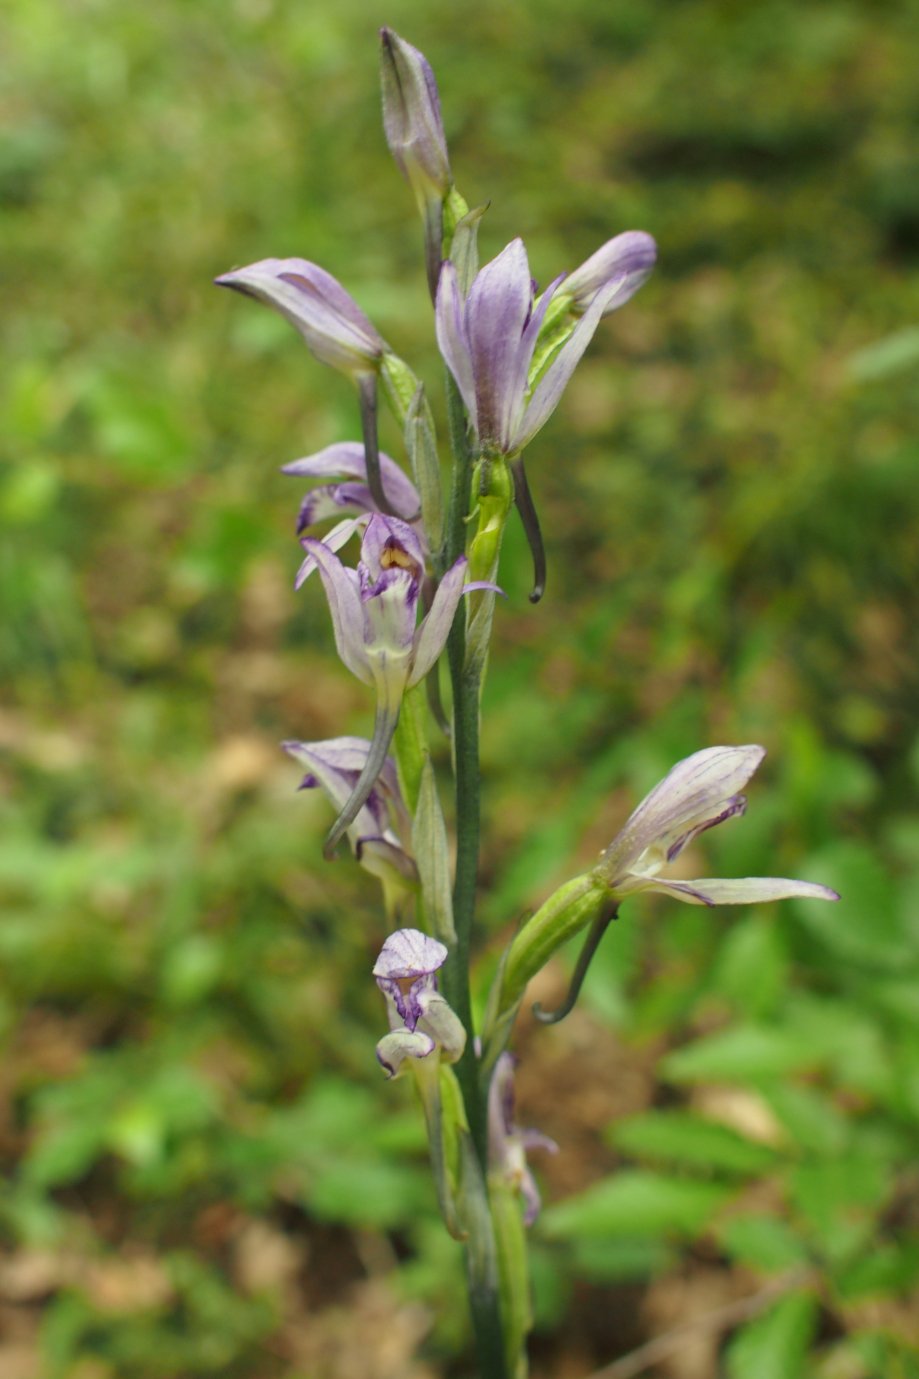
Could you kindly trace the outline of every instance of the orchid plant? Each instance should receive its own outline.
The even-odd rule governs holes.
[[[283,744],[305,771],[301,787],[322,789],[336,814],[324,848],[328,857],[346,839],[356,860],[380,882],[389,925],[372,972],[385,1001],[388,1029],[377,1045],[377,1061],[388,1078],[412,1077],[424,1111],[437,1194],[445,1225],[465,1246],[471,1315],[482,1379],[523,1379],[529,1311],[525,1232],[539,1214],[539,1193],[526,1157],[529,1149],[557,1150],[551,1140],[516,1126],[510,1038],[528,984],[563,944],[583,930],[587,935],[566,1002],[541,1018],[550,1024],[571,1010],[600,937],[626,901],[646,890],[696,905],[746,904],[798,896],[835,900],[835,893],[815,883],[769,878],[683,880],[666,876],[666,867],[703,831],[745,812],[743,788],[764,757],[761,746],[709,747],[678,763],[631,815],[591,870],[563,884],[510,939],[489,992],[482,1029],[474,1029],[470,991],[479,843],[479,723],[481,687],[491,643],[502,537],[516,505],[534,555],[534,602],[546,586],[546,554],[522,459],[525,448],[552,415],[602,319],[631,299],[654,267],[657,246],[642,230],[618,233],[582,264],[538,291],[520,238],[479,269],[476,236],[483,209],[469,209],[453,182],[435,79],[425,56],[389,29],[382,30],[383,123],[391,153],[414,193],[423,226],[425,267],[438,345],[445,364],[450,451],[449,498],[443,493],[440,448],[423,387],[336,278],[309,260],[268,258],[224,274],[216,282],[268,303],[295,326],[316,358],[351,377],[357,390],[362,439],[340,442],[282,467],[287,475],[318,482],[300,502],[295,529],[305,555],[296,575],[297,589],[318,571],[340,660],[374,694],[373,736]],[[434,770],[433,733],[448,735],[454,777],[456,841],[451,849]],[[404,436],[408,473],[378,446],[377,407],[380,387]],[[447,663],[450,710],[441,708],[440,667]],[[346,553],[359,540],[356,564]]]

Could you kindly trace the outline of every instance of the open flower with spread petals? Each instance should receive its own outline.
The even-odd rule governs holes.
[[[509,457],[518,454],[550,417],[618,286],[613,282],[601,287],[530,393],[528,377],[544,316],[563,277],[554,280],[536,303],[526,250],[521,239],[515,239],[476,275],[466,299],[462,296],[453,264],[444,263],[435,305],[438,346],[455,380],[484,453]]]
[[[555,1154],[559,1148],[555,1141],[535,1130],[519,1128],[514,1121],[515,1098],[514,1082],[515,1056],[505,1051],[496,1061],[488,1093],[488,1147],[489,1177],[519,1193],[524,1200],[524,1224],[530,1226],[536,1220],[541,1206],[541,1199],[534,1177],[527,1164],[526,1156],[528,1151],[538,1148]]]
[[[431,669],[443,649],[462,595],[481,584],[464,584],[467,561],[462,555],[442,577],[426,617],[416,626],[416,615],[424,572],[424,552],[418,535],[406,521],[373,513],[364,532],[358,569],[346,568],[325,543],[307,537],[302,544],[315,561],[328,599],[338,656],[357,678],[376,690],[376,719],[372,743],[363,769],[352,794],[325,842],[328,855],[355,819],[382,768],[395,729],[404,692],[421,681]]]
[[[302,500],[297,519],[297,535],[323,520],[334,517],[341,520],[322,537],[323,544],[333,551],[339,551],[355,533],[363,529],[369,515],[380,510],[368,486],[365,447],[357,442],[335,443],[314,454],[294,461],[282,467],[282,472],[295,477],[339,480],[314,487]],[[417,489],[396,462],[381,451],[379,457],[383,485],[395,516],[411,524],[419,515],[420,501]],[[300,566],[294,586],[299,589],[316,567],[314,558],[309,554]],[[424,548],[423,534],[417,526],[416,531]]]
[[[756,903],[792,897],[838,900],[838,894],[826,886],[804,881],[776,878],[676,880],[658,875],[663,867],[672,861],[702,832],[746,811],[747,800],[740,791],[764,759],[765,750],[758,745],[735,747],[722,746],[704,749],[679,762],[637,807],[611,844],[604,851],[594,874],[619,899],[644,890],[660,891],[684,902],[703,905]]]
[[[353,853],[360,864],[379,879],[383,886],[387,912],[391,913],[405,896],[416,889],[418,875],[414,860],[406,844],[411,835],[411,820],[399,787],[395,763],[387,757],[366,799],[346,831]],[[371,746],[367,739],[348,736],[319,742],[286,741],[283,749],[307,770],[299,789],[321,788],[338,812],[345,808],[366,765]]]
[[[373,968],[373,975],[386,1000],[390,1031],[377,1045],[377,1058],[389,1077],[399,1077],[406,1059],[427,1060],[436,1052],[447,1062],[456,1062],[464,1051],[466,1040],[465,1028],[438,990],[437,973],[448,957],[448,950],[441,942],[415,929],[400,929],[387,938]]]

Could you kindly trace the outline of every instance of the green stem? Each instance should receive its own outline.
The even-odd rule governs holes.
[[[445,995],[469,1033],[465,1053],[454,1069],[462,1090],[470,1131],[469,1162],[465,1176],[467,1282],[480,1379],[509,1379],[497,1267],[497,1249],[486,1187],[487,1167],[487,1126],[485,1090],[480,1084],[478,1059],[475,1050],[469,978],[471,939],[477,877],[480,823],[479,778],[479,672],[465,667],[465,617],[456,617],[448,642],[448,656],[453,692],[453,742],[455,769],[457,850],[453,903],[457,942],[443,970]],[[469,445],[463,403],[451,374],[447,374],[447,394],[450,440],[454,458],[452,494],[439,573],[443,573],[464,551],[474,457]]]
[[[455,768],[457,852],[454,886],[454,921],[457,937],[456,946],[443,970],[445,996],[469,1032],[465,1054],[456,1067],[469,1119],[470,1131],[484,1173],[487,1162],[487,1135],[483,1098],[479,1085],[469,981],[471,942],[478,860],[480,823],[478,737],[479,695],[478,677],[470,677],[465,670],[465,620],[461,614],[454,621],[448,641],[448,658],[453,691],[453,739]],[[447,397],[450,440],[454,458],[452,490],[441,567],[446,570],[464,551],[474,456],[469,445],[463,403],[451,374],[447,374]]]

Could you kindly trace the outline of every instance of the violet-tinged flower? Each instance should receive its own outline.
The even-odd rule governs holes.
[[[229,287],[256,298],[278,309],[297,329],[318,359],[350,376],[357,385],[367,466],[367,481],[379,510],[393,511],[382,486],[377,431],[377,381],[387,350],[386,342],[339,282],[316,264],[297,258],[269,258],[217,277],[216,284]]]
[[[466,1040],[466,1029],[437,989],[437,972],[447,959],[448,951],[445,945],[415,929],[400,929],[387,938],[373,968],[373,974],[386,1000],[390,1031],[377,1045],[377,1058],[389,1077],[399,1076],[406,1058],[417,1060],[427,1059],[436,1052],[447,1062],[455,1062],[462,1056]]]
[[[606,848],[593,875],[604,883],[614,897],[621,898],[643,890],[660,891],[686,903],[708,905],[757,903],[792,897],[837,900],[839,894],[824,885],[781,878],[669,880],[657,874],[702,832],[746,810],[746,797],[739,792],[763,760],[766,751],[758,745],[736,747],[720,746],[699,751],[677,764],[638,806],[611,844]]]
[[[535,295],[525,248],[521,239],[515,239],[477,274],[464,301],[452,263],[443,264],[435,307],[438,346],[454,377],[485,454],[512,456],[522,450],[549,418],[618,286],[614,281],[600,288],[529,394],[528,377],[544,315],[563,277],[553,281],[534,306]]]
[[[657,245],[650,235],[641,231],[627,231],[611,239],[564,279],[559,295],[572,298],[568,309],[577,314],[583,314],[592,303],[597,293],[615,284],[616,290],[608,299],[602,313],[608,315],[631,299],[649,277],[657,258]]]
[[[531,1226],[539,1214],[541,1199],[535,1180],[527,1164],[526,1153],[533,1149],[543,1149],[551,1153],[559,1151],[556,1142],[537,1131],[518,1127],[514,1120],[515,1097],[514,1080],[515,1056],[504,1051],[496,1061],[488,1095],[488,1145],[489,1175],[520,1193],[524,1201],[524,1225]]]
[[[300,258],[268,258],[217,277],[216,284],[234,289],[277,308],[299,331],[314,354],[323,362],[351,376],[378,371],[386,345],[370,321],[338,281],[318,265]]]
[[[383,765],[394,732],[404,691],[418,683],[431,669],[445,645],[462,593],[482,586],[478,583],[464,585],[467,560],[462,555],[443,576],[426,615],[416,627],[416,616],[424,570],[424,553],[418,536],[406,522],[373,513],[365,528],[357,571],[344,566],[325,543],[306,537],[302,544],[315,561],[328,599],[338,655],[353,675],[376,690],[376,718],[373,739],[365,766],[350,798],[329,835],[325,850],[330,853],[355,819]]]
[[[354,442],[345,442],[331,445],[312,455],[292,462],[282,467],[282,472],[292,476],[310,478],[341,478],[343,482],[323,484],[308,493],[300,506],[297,522],[297,534],[325,519],[332,517],[343,519],[323,536],[322,541],[332,552],[341,549],[354,534],[365,526],[367,517],[379,509],[367,482],[367,471],[364,445]],[[385,491],[396,516],[410,523],[419,514],[420,500],[415,486],[394,460],[381,451],[379,456],[381,475]],[[308,554],[298,572],[294,586],[299,589],[316,567],[314,558]],[[423,547],[423,534],[416,528]]]
[[[347,834],[353,853],[362,866],[382,881],[388,909],[417,883],[417,871],[414,860],[406,844],[411,835],[411,820],[399,787],[395,763],[387,757],[364,803],[347,829]],[[299,789],[321,788],[338,812],[346,806],[365,767],[371,746],[365,738],[347,736],[314,743],[287,741],[282,744],[285,751],[307,769]]]
[[[381,78],[384,128],[388,146],[399,168],[411,186],[423,214],[428,200],[433,197],[442,202],[449,190],[452,180],[437,87],[433,72],[424,55],[385,26],[381,31]]]

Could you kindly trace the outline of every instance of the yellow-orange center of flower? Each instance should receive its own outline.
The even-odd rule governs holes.
[[[380,558],[380,565],[383,570],[395,567],[406,569],[417,575],[417,562],[400,546],[387,544],[382,551]]]

